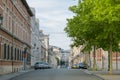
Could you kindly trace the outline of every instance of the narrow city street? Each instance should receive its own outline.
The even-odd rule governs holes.
[[[83,71],[85,70],[73,69],[48,69],[46,70],[37,70],[30,72],[27,73],[19,76],[12,79],[10,80],[102,80],[97,77],[89,74],[87,74]]]
[[[0,0],[0,80],[120,80],[120,0]]]

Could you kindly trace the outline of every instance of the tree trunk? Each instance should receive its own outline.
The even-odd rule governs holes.
[[[93,70],[96,70],[96,46],[94,46],[94,50],[93,54],[94,60],[93,66]]]
[[[118,52],[116,52],[116,70],[118,70]]]
[[[112,74],[113,72],[112,59],[112,34],[110,34],[110,69],[109,73]]]
[[[91,68],[91,60],[90,57],[91,59],[90,54],[90,49],[89,51],[89,68]]]
[[[110,50],[108,50],[108,71],[110,71]]]

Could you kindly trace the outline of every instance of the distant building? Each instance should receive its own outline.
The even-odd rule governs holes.
[[[30,67],[30,58],[31,50],[30,52],[31,46],[31,42],[30,40],[31,36],[31,32],[30,27],[31,29],[30,21],[30,17],[34,15],[33,14],[31,10],[26,1],[27,0],[0,0],[0,16],[4,17],[3,18],[3,21],[1,25],[0,23],[0,73],[7,73],[14,72],[22,70],[23,66],[23,59],[24,49],[27,48],[27,53],[24,57],[28,58],[27,59],[27,63],[26,61],[27,67]]]
[[[65,67],[69,66],[69,62],[70,50],[62,50],[60,56],[61,54],[60,58],[61,62],[63,62],[65,63],[60,65],[62,66],[67,66]]]
[[[73,66],[74,64],[78,64],[79,62],[83,62],[84,60],[83,55],[81,51],[83,46],[81,45],[77,47],[73,47],[70,53],[69,60],[69,66]]]
[[[52,46],[53,50],[53,52],[57,59],[58,58],[60,60],[61,48],[54,46]]]
[[[90,52],[90,53],[86,51],[84,52],[81,51],[83,50],[85,46],[81,45],[82,46],[74,47],[73,47],[69,57],[69,66],[73,66],[73,64],[77,64],[81,62],[85,62],[90,68],[93,68],[94,56],[95,56],[96,64],[97,71],[98,70],[103,70],[101,69],[109,70],[110,65],[109,64],[109,55],[108,51],[104,51],[102,48],[98,48],[96,51],[96,56],[93,54],[93,48]],[[113,70],[120,70],[120,66],[119,68],[120,64],[120,53],[118,52],[113,52],[112,60],[113,64]]]
[[[42,42],[40,40],[39,27],[40,26],[39,23],[39,19],[36,18],[35,14],[35,10],[36,9],[32,8],[31,9],[34,15],[35,16],[31,17],[31,66],[34,66],[35,63],[39,61],[41,61],[41,47],[42,43],[41,45]]]
[[[41,42],[41,60],[45,62],[48,62],[48,55],[49,43],[49,35],[45,35],[42,30],[39,30],[39,38]]]
[[[52,66],[56,68],[56,67],[60,65],[60,60],[61,56],[60,58],[61,50],[61,48],[54,46],[49,46],[48,61]]]
[[[102,48],[98,48],[96,51],[96,63],[97,69],[103,69],[108,70],[109,68],[109,55],[108,51],[104,51]],[[113,70],[120,70],[120,53],[118,52],[114,52],[111,54],[113,54],[112,58],[113,66]],[[92,49],[90,57],[91,61],[91,67],[93,67],[93,62],[94,54],[93,56],[93,51]]]

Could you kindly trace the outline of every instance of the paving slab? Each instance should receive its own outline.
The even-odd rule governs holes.
[[[24,74],[28,72],[32,71],[34,70],[29,70],[25,71],[22,71],[14,73],[4,74],[0,75],[0,80],[8,80],[14,77],[18,76],[22,74]]]
[[[104,80],[120,80],[120,70],[114,71],[113,70],[113,74],[109,74],[109,71],[104,70],[102,71],[93,71],[85,70],[86,73],[95,75],[96,76],[100,77]]]

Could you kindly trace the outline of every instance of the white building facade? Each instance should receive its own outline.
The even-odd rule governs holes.
[[[32,48],[31,49],[31,66],[33,66],[36,62],[41,61],[41,43],[39,37],[40,37],[39,34],[39,19],[36,18],[35,14],[35,10],[36,9],[32,8],[31,9],[34,14],[34,15],[31,19],[31,44]]]

